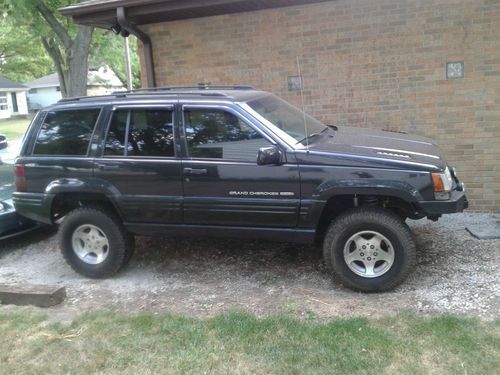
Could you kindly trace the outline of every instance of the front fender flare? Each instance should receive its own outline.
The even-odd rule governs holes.
[[[354,180],[333,180],[325,182],[319,185],[314,193],[314,199],[323,200],[325,201],[334,196],[343,195],[354,195],[352,194],[366,195],[389,196],[399,198],[410,203],[416,202],[423,199],[419,191],[405,181],[393,181],[372,179],[368,180],[352,179]]]

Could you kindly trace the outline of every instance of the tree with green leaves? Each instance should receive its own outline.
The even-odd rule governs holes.
[[[15,25],[11,17],[0,17],[0,76],[2,76],[21,83],[38,78],[53,72],[53,65],[51,60],[46,53],[38,38],[33,37],[29,28],[23,25]]]
[[[28,26],[33,34],[37,37],[52,60],[59,78],[62,96],[80,96],[86,94],[89,51],[92,39],[93,27],[77,25],[59,15],[57,9],[61,7],[70,5],[76,1],[64,0],[4,0],[4,8],[8,17],[12,17],[17,24]]]
[[[58,9],[79,2],[76,0],[1,0],[3,4],[3,20],[5,29],[0,22],[1,37],[0,42],[0,71],[5,71],[7,77],[21,81],[38,78],[50,72],[58,72],[62,97],[71,96],[86,95],[87,75],[89,64],[95,69],[106,64],[114,71],[125,86],[126,82],[126,69],[124,57],[123,39],[109,31],[95,30],[91,27],[74,24],[71,20],[59,14]],[[131,43],[131,57],[134,87],[140,87],[139,63],[137,53],[137,43]],[[8,45],[7,51],[2,59],[2,48],[3,44]],[[19,69],[14,69],[14,55],[16,55]],[[34,60],[40,63],[39,69],[29,62]],[[52,69],[47,69],[46,63],[51,60],[53,64]],[[26,68],[25,75],[20,74],[22,65]],[[5,69],[1,70],[3,62]]]
[[[115,73],[125,88],[127,85],[127,81],[126,66],[124,54],[124,42],[122,37],[117,35],[112,32],[98,29],[93,33],[93,39],[90,50],[89,65],[96,68],[107,64]],[[137,88],[141,87],[140,76],[140,67],[137,49],[137,40],[134,36],[130,36],[130,52],[132,72],[132,87]]]

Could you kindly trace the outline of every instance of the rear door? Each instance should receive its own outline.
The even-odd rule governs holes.
[[[240,112],[230,106],[212,105],[199,105],[186,103],[182,107],[182,127],[184,142],[183,176],[184,192],[184,224],[291,228],[296,226],[298,214],[300,193],[299,174],[296,164],[271,165],[257,166],[257,156],[259,148],[270,146],[275,142],[262,132]]]
[[[176,137],[174,103],[168,103],[160,105],[117,106],[113,108],[105,134],[105,139],[101,157],[96,159],[94,175],[112,184],[116,191],[117,202],[126,222],[166,224],[182,224],[182,195],[181,160],[176,151],[175,142]]]

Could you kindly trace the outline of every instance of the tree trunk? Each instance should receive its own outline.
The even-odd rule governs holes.
[[[88,56],[93,32],[93,27],[85,26],[78,26],[78,31],[73,40],[68,31],[57,19],[47,5],[45,0],[31,0],[41,16],[52,30],[62,46],[57,46],[49,40],[45,40],[42,36],[42,41],[47,51],[55,63],[60,83],[61,93],[63,97],[70,96],[85,96],[87,92],[88,60]]]
[[[87,92],[88,62],[89,49],[91,43],[93,28],[86,26],[79,26],[78,32],[71,44],[71,48],[66,51],[66,56],[68,69],[68,73],[66,85],[67,91],[67,96],[71,97],[76,96],[85,96]]]
[[[60,85],[61,97],[68,97],[67,85],[66,87],[67,80],[67,76],[65,66],[64,59],[60,52],[59,48],[55,45],[49,40],[42,37],[42,43],[45,49],[53,61],[55,66],[59,81]]]

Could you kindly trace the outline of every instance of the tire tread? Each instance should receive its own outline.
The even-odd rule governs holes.
[[[361,207],[346,211],[330,224],[324,240],[323,251],[324,260],[327,267],[345,286],[358,291],[369,292],[379,292],[391,290],[403,282],[414,268],[416,264],[416,247],[412,232],[406,223],[392,211],[377,207]],[[402,270],[392,279],[382,286],[372,287],[361,286],[357,283],[347,274],[347,276],[343,270],[336,262],[332,249],[344,230],[355,225],[359,224],[360,220],[368,222],[381,223],[392,228],[397,234],[406,253],[406,261]]]
[[[59,237],[60,245],[64,259],[74,271],[87,277],[94,278],[106,278],[116,273],[127,264],[131,257],[134,249],[133,241],[133,237],[128,233],[115,213],[99,207],[91,206],[84,206],[73,210],[66,215],[59,229]],[[115,247],[122,249],[115,257],[112,263],[108,263],[106,269],[99,272],[87,272],[78,267],[71,258],[65,246],[65,236],[68,230],[67,227],[72,225],[72,222],[82,215],[99,216],[103,220],[108,221],[107,225],[112,226],[119,231],[119,235],[116,240],[119,242]]]

